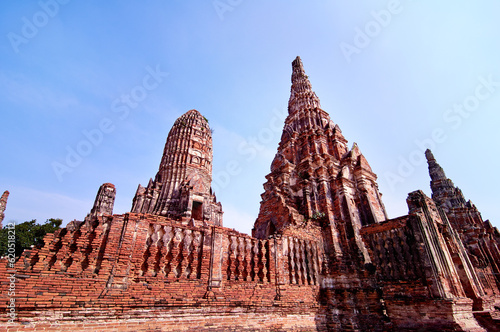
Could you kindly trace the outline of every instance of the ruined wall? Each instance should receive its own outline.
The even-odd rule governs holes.
[[[78,225],[74,230],[62,229],[45,237],[45,246],[38,250],[27,250],[15,265],[16,277],[16,306],[19,321],[32,327],[50,324],[74,326],[80,324],[102,330],[110,326],[127,325],[129,320],[136,320],[133,330],[152,328],[154,323],[165,329],[179,330],[179,320],[187,328],[195,326],[209,330],[227,326],[251,329],[252,324],[262,330],[285,327],[309,330],[323,325],[318,302],[319,290],[319,275],[322,256],[321,247],[315,242],[286,236],[279,238],[260,240],[227,228],[213,226],[199,227],[187,226],[160,216],[136,214],[106,215]],[[1,293],[0,301],[5,304],[8,300],[5,290],[9,269],[3,259],[0,263]],[[149,320],[154,314],[158,322],[137,325],[137,320]],[[7,322],[4,315],[0,322]]]
[[[408,201],[410,215],[364,227],[361,232],[369,250],[377,275],[386,312],[393,323],[401,328],[423,328],[430,326],[437,329],[482,330],[473,314],[473,305],[482,303],[482,292],[473,268],[467,260],[467,255],[446,219],[442,217],[433,201],[420,191],[409,193]]]

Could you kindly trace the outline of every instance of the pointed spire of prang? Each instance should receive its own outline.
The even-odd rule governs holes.
[[[430,149],[425,150],[425,154],[428,164],[429,174],[430,176],[432,181],[442,180],[446,179],[446,176],[443,169],[442,168],[436,161]]]
[[[319,99],[316,94],[312,91],[312,87],[307,75],[305,73],[302,62],[298,55],[292,63],[292,73],[291,80],[292,84],[291,91],[288,108],[289,114],[295,113],[297,111],[303,109],[321,108]]]
[[[442,207],[445,212],[448,212],[452,208],[465,206],[466,201],[460,189],[454,186],[454,184],[451,180],[447,178],[443,169],[437,162],[432,153],[428,148],[425,152],[425,154],[428,164],[429,174],[431,178],[430,184],[432,192],[432,197],[438,206]]]

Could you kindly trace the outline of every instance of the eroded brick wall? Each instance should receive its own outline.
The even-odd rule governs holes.
[[[408,201],[410,215],[364,227],[361,232],[369,250],[372,261],[377,271],[377,277],[386,313],[394,325],[404,329],[419,329],[432,327],[434,329],[452,329],[472,331],[484,331],[473,316],[473,304],[481,301],[484,294],[475,289],[473,293],[466,292],[465,285],[474,286],[478,285],[473,269],[467,266],[465,250],[460,245],[446,219],[442,218],[434,203],[420,191],[409,193]],[[459,267],[464,273],[463,277],[458,271]]]
[[[79,324],[100,330],[119,324],[135,329],[154,328],[152,321],[142,326],[129,320],[147,320],[154,316],[162,328],[176,330],[176,322],[189,327],[198,326],[208,330],[231,326],[239,330],[256,326],[263,330],[284,326],[309,329],[324,326],[319,301],[319,277],[322,255],[321,246],[312,241],[287,236],[262,240],[226,228],[214,226],[197,227],[184,225],[160,216],[136,214],[125,214],[99,217],[70,229],[66,228],[45,237],[45,245],[40,249],[26,251],[15,265],[17,321],[40,327],[42,323],[70,327]],[[8,300],[5,290],[10,269],[3,260],[0,267],[2,293],[1,300],[5,305]],[[218,319],[207,318],[217,313]],[[3,316],[0,321],[6,323],[7,317]],[[170,316],[175,313],[177,320]]]

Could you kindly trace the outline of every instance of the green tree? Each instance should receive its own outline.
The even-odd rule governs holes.
[[[18,258],[24,250],[31,247],[33,245],[40,247],[44,245],[43,238],[47,233],[52,233],[59,229],[62,223],[62,219],[52,218],[47,220],[44,224],[37,224],[35,219],[18,224],[14,227],[15,233],[15,254]],[[0,230],[0,256],[6,256],[8,247],[8,237],[10,229],[6,227]]]

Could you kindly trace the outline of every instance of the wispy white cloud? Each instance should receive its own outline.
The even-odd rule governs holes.
[[[78,100],[74,97],[63,93],[29,80],[27,77],[21,74],[12,75],[8,75],[5,73],[0,73],[0,96],[5,99],[11,102],[25,106],[55,110],[66,110],[74,106],[78,105]]]
[[[22,222],[34,219],[41,223],[50,218],[63,218],[63,225],[74,219],[82,220],[92,207],[92,202],[78,199],[56,193],[37,190],[32,188],[22,187],[15,187],[9,190],[10,194],[8,200],[5,212],[5,218],[4,222],[13,220],[17,222]]]

